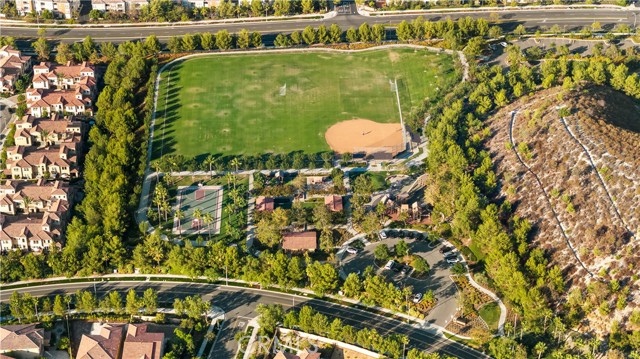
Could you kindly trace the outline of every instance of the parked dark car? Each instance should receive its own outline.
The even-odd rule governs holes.
[[[453,248],[448,246],[444,246],[440,248],[439,252],[443,254],[447,253],[453,250]]]

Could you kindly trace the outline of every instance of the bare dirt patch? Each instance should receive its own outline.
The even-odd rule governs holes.
[[[192,94],[196,94],[206,92],[206,89],[201,87],[191,87],[187,89],[186,88],[186,92]]]
[[[340,122],[332,126],[326,131],[325,138],[332,150],[338,153],[357,153],[361,152],[370,153],[379,152],[382,148],[386,148],[395,154],[403,149],[402,129],[400,123],[388,124],[380,123],[363,119],[355,119]]]

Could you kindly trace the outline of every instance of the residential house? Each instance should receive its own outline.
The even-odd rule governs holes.
[[[343,200],[342,196],[336,195],[326,195],[324,199],[324,203],[330,211],[335,212],[339,212],[343,210]]]
[[[305,251],[314,251],[318,248],[317,237],[317,233],[314,231],[306,231],[304,232],[300,232],[284,233],[283,238],[282,249],[286,251],[296,252]]]
[[[0,250],[4,251],[15,250],[29,250],[37,252],[49,249],[54,245],[60,249],[62,245],[63,231],[68,220],[69,212],[69,207],[62,201],[54,201],[51,206],[45,208],[44,212],[32,213],[25,215],[6,216],[0,213]]]
[[[127,328],[127,332],[124,343],[122,354],[122,358],[129,358],[136,359],[140,358],[149,359],[160,359],[163,354],[164,333],[158,333],[148,332],[148,324],[144,324],[129,324]]]
[[[83,334],[80,343],[76,357],[76,359],[116,359],[120,350],[123,334],[124,325],[94,323],[90,334]]]
[[[275,203],[273,198],[271,197],[259,196],[256,199],[255,210],[258,211],[265,211],[270,212],[274,210]]]
[[[31,89],[27,91],[27,107],[31,115],[38,117],[45,117],[52,113],[67,113],[75,115],[80,115],[87,114],[92,115],[92,100],[75,91],[56,91],[50,92],[39,89]]]
[[[8,45],[6,45],[0,48],[0,92],[5,93],[13,93],[15,89],[15,83],[22,75],[30,69],[31,65],[31,57],[27,56],[22,56],[21,52]]]
[[[7,215],[16,215],[19,208],[23,213],[31,213],[46,212],[54,208],[61,210],[65,210],[69,208],[72,193],[70,188],[65,183],[60,181],[50,182],[45,182],[44,179],[39,179],[36,183],[23,181],[7,180],[4,184],[0,185],[0,213]],[[28,208],[24,207],[26,201]]]
[[[54,146],[38,149],[33,147],[17,146],[8,147],[6,151],[7,157],[5,174],[15,179],[58,178],[75,178],[79,176],[77,149],[77,143],[72,142],[70,143],[64,143],[58,146]]]
[[[38,117],[44,117],[52,113],[70,113],[75,115],[88,113],[92,115],[92,107],[96,94],[96,74],[94,66],[86,62],[74,66],[69,62],[65,65],[58,65],[45,62],[33,66],[34,76],[32,82],[32,87],[26,92],[27,106],[31,115]]]
[[[0,355],[8,354],[15,358],[27,359],[43,357],[44,353],[44,347],[48,345],[48,337],[45,337],[45,332],[43,328],[36,328],[37,324],[25,324],[23,325],[3,325],[0,329]]]
[[[37,118],[32,115],[26,115],[22,118],[15,121],[16,131],[14,136],[15,144],[19,146],[40,146],[59,145],[72,142],[77,143],[77,147],[82,145],[82,138],[84,134],[84,124],[80,121],[75,121],[73,117],[63,117],[56,113],[52,113],[49,118]],[[81,152],[80,147],[77,151]]]
[[[73,18],[80,5],[80,0],[16,0],[16,8],[19,14],[23,16],[34,12],[41,15],[44,10],[52,12],[55,17],[69,19]]]

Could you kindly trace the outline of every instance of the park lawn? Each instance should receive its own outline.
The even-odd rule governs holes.
[[[389,183],[386,179],[389,173],[385,171],[368,171],[366,172],[350,172],[350,182],[352,186],[354,185],[356,178],[362,175],[369,177],[371,181],[373,191],[376,192],[385,190],[389,188]]]
[[[498,323],[500,315],[500,308],[497,302],[492,302],[485,305],[477,311],[481,317],[487,324],[490,330],[497,330],[498,326]]]
[[[454,78],[453,56],[423,50],[396,48],[355,53],[266,53],[251,55],[214,55],[189,59],[175,64],[163,72],[159,90],[154,137],[154,159],[164,154],[179,154],[200,159],[209,154],[226,155],[303,152],[316,153],[330,150],[323,135],[331,125],[341,121],[359,118],[385,123],[400,122],[395,93],[391,91],[390,79],[397,78],[401,105],[405,117],[420,106],[425,98],[435,95],[437,89]]]

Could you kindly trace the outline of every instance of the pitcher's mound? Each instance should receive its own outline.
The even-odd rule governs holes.
[[[340,122],[330,127],[325,134],[325,138],[332,150],[338,153],[364,153],[368,155],[387,153],[394,156],[405,149],[404,144],[401,125],[397,123],[393,124],[385,124],[363,119],[354,119]]]

